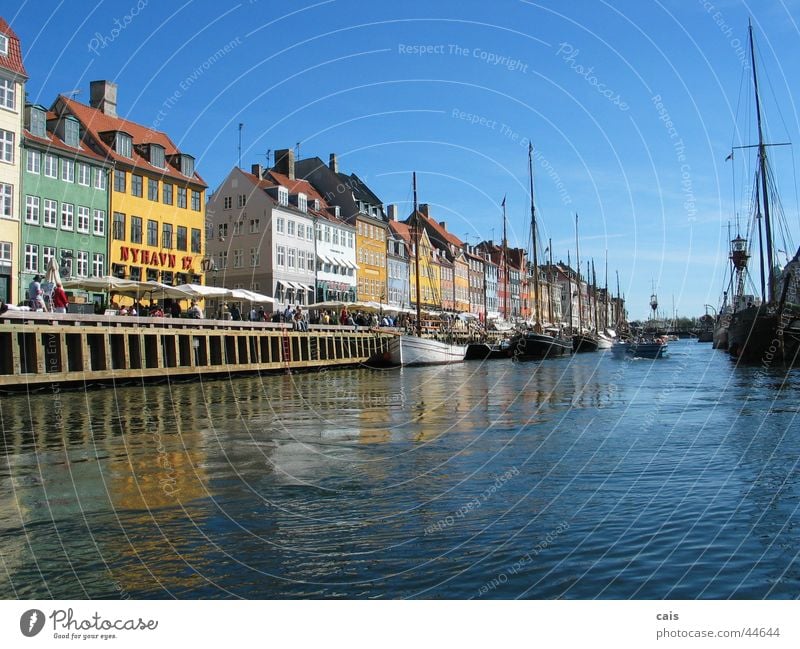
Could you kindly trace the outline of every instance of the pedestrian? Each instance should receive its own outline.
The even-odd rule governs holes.
[[[203,313],[195,300],[192,300],[189,312],[190,317],[196,319],[203,319]]]
[[[263,306],[260,306],[256,314],[256,320],[260,322],[266,321],[266,315]]]
[[[240,321],[241,319],[241,313],[237,304],[234,304],[230,307],[231,319],[235,321]]]
[[[66,313],[69,301],[61,283],[59,282],[53,292],[52,301],[55,313]]]
[[[41,276],[37,274],[29,285],[29,292],[30,308],[35,311],[48,311],[44,301],[43,290],[41,286]]]
[[[170,314],[172,318],[181,318],[181,308],[179,303],[177,300],[173,300],[170,306]]]

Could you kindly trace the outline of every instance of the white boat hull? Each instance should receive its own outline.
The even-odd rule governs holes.
[[[598,350],[602,350],[611,349],[614,343],[614,341],[610,338],[609,338],[602,334],[599,334],[597,338],[597,346]]]
[[[464,361],[467,347],[463,345],[454,345],[431,339],[402,335],[390,340],[389,348],[390,360],[392,364],[405,366],[442,364],[460,362]]]

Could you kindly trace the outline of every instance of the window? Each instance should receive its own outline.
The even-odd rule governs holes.
[[[219,252],[219,263],[218,265],[220,269],[226,269],[227,267],[227,259],[228,255],[227,251],[223,251]]]
[[[114,191],[121,193],[126,193],[126,172],[122,170],[114,170]]]
[[[141,281],[141,267],[135,266],[131,266],[130,271],[129,278],[134,281]]]
[[[285,246],[277,246],[277,251],[276,258],[277,266],[281,267],[285,267]]]
[[[257,267],[260,262],[260,257],[259,252],[257,248],[250,248],[250,267]]]
[[[143,179],[141,175],[132,174],[131,179],[131,195],[138,197],[143,197]]]
[[[228,224],[226,223],[222,223],[220,224],[219,225],[219,239],[222,241],[228,234]]]
[[[143,233],[142,229],[143,223],[141,217],[131,215],[131,242],[133,243],[142,244],[142,237]]]
[[[305,194],[299,192],[298,197],[298,209],[303,212],[307,212],[307,198]]]
[[[26,160],[27,158],[27,170],[29,173],[38,174],[40,173],[41,159],[41,155],[38,151],[34,151],[28,150]]]
[[[242,225],[241,221],[236,220],[233,224],[233,236],[237,236],[242,234]]]
[[[9,79],[4,78],[0,78],[0,107],[7,108],[13,110],[15,109],[15,82]]]
[[[164,183],[162,189],[162,202],[167,205],[173,205],[173,184]]]
[[[11,242],[4,242],[0,241],[0,262],[11,263],[12,259],[12,246]]]
[[[354,248],[354,233],[348,231],[347,236],[347,246],[350,248]]]
[[[55,155],[49,154],[45,154],[44,161],[44,176],[51,178],[57,178],[58,159]]]
[[[105,220],[106,214],[104,210],[94,209],[93,214],[93,234],[100,236],[105,236]],[[139,241],[141,243],[141,236]]]
[[[124,157],[131,158],[132,152],[132,138],[128,135],[124,133],[118,132],[115,137],[115,151]]]
[[[95,168],[94,171],[94,188],[101,190],[105,190],[107,184],[106,173],[105,169]]]
[[[75,174],[74,163],[72,160],[61,159],[62,170],[61,177],[63,181],[73,183],[75,179],[74,174]]]
[[[13,164],[14,160],[14,133],[0,128],[0,161]]]
[[[61,216],[61,229],[68,230],[73,230],[74,226],[74,205],[66,203],[62,203]]]
[[[147,241],[147,245],[153,247],[158,247],[158,222],[154,220],[148,220]]]
[[[88,276],[89,268],[88,255],[88,251],[78,251],[77,256],[77,276],[84,277]]]
[[[295,222],[291,220],[287,220],[287,235],[292,236],[296,235],[295,234]]]
[[[305,260],[306,258],[306,254],[305,250],[297,250],[297,270],[304,270],[306,264]]]
[[[38,245],[32,244],[25,244],[24,266],[25,272],[38,272],[39,268],[38,256],[39,252]]]
[[[307,255],[306,261],[307,263],[307,270],[311,272],[315,271],[314,265],[315,267],[315,262],[313,253],[310,250]]]
[[[242,208],[246,206],[247,198],[245,194],[241,194],[239,195],[238,196],[238,208]]]
[[[231,209],[232,207],[232,197],[228,196],[226,198],[225,196],[223,200],[224,204],[224,209]]]
[[[191,178],[194,174],[194,160],[191,156],[185,155],[181,155],[180,160],[180,170],[183,175]]]
[[[279,186],[278,191],[278,199],[279,205],[285,206],[288,205],[289,197],[288,191],[285,187]]]
[[[305,227],[302,223],[298,223],[297,226],[297,237],[301,239],[305,238]]]
[[[323,238],[322,233],[322,226],[319,224],[317,224],[316,227],[317,240],[321,242]]]
[[[201,230],[196,228],[192,228],[191,233],[191,252],[196,253],[201,253]]]
[[[104,254],[100,253],[94,253],[92,263],[92,275],[95,277],[102,277],[105,275],[104,268]]]
[[[152,201],[158,201],[158,181],[153,179],[148,178],[148,199]]]
[[[149,152],[150,156],[150,163],[154,166],[163,169],[165,166],[165,153],[164,148],[159,145],[154,144],[150,144]]]
[[[113,219],[113,224],[112,235],[113,239],[118,240],[125,240],[125,221],[126,217],[124,213],[114,212]]]
[[[178,187],[177,192],[177,207],[186,209],[187,203],[187,198],[186,194],[187,192],[186,188],[182,187]]]
[[[294,248],[288,248],[288,269],[295,269],[295,265],[296,251]]]
[[[56,248],[51,246],[43,246],[43,266],[46,270],[50,262],[56,255]]]
[[[40,202],[39,197],[33,196],[26,196],[26,206],[25,223],[36,224],[39,224]]]
[[[177,239],[177,249],[181,251],[187,251],[187,244],[188,246],[187,237],[187,228],[183,226],[177,226],[177,233],[176,231]]]
[[[250,233],[258,233],[260,230],[260,220],[258,219],[251,219],[250,222]]]
[[[313,241],[313,234],[312,225],[311,227],[310,225],[306,227],[306,239],[309,241]]]
[[[201,211],[201,196],[199,192],[192,190],[191,193],[191,209],[195,211]]]
[[[0,34],[0,55],[4,56],[8,54],[8,37],[3,34]]]
[[[89,187],[91,183],[91,169],[89,165],[84,163],[77,163],[78,169],[78,184]]]
[[[163,223],[162,230],[162,241],[161,246],[166,249],[170,249],[173,247],[172,236],[173,231],[172,224],[168,223]]]
[[[333,228],[333,239],[332,241],[333,245],[339,245],[339,229],[337,228]]]
[[[53,228],[57,227],[57,201],[50,199],[44,199],[43,222],[44,226]]]
[[[79,145],[79,122],[73,118],[64,118],[64,140],[67,145],[73,148],[77,148]]]
[[[276,220],[276,231],[281,234],[284,233],[285,229],[285,219],[282,217],[278,217]]]
[[[243,251],[240,249],[235,249],[233,252],[233,264],[234,268],[238,268],[242,267],[243,259]]]
[[[90,211],[88,207],[82,206],[78,206],[77,213],[77,231],[83,233],[88,233],[90,225]]]

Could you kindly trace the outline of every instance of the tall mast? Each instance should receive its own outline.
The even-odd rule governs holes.
[[[617,295],[616,315],[615,326],[618,330],[620,326],[620,315],[621,309],[619,277],[618,270],[615,271],[616,275]]]
[[[567,278],[568,280],[568,288],[569,310],[569,327],[571,334],[573,331],[573,301],[571,281],[571,263],[570,254],[568,250]]]
[[[579,246],[578,239],[578,215],[576,212],[575,219],[576,247],[576,257],[577,277],[576,279],[578,295],[578,333],[582,333],[582,300],[581,291],[580,268]]]
[[[768,192],[766,147],[763,138],[762,119],[755,58],[752,24],[748,24],[755,98],[759,144],[758,142],[761,189],[764,212],[765,231],[767,255],[768,295],[769,302],[773,302],[774,294],[773,282],[774,278],[772,239]]]
[[[539,308],[540,307],[539,300],[540,290],[539,283],[538,264],[537,241],[534,196],[533,173],[532,160],[533,148],[532,143],[529,143],[529,170],[530,192],[531,226],[533,253],[534,295],[535,331],[540,332],[541,328]]]
[[[594,317],[595,331],[599,331],[600,328],[598,314],[598,301],[596,279],[594,261],[592,258],[592,280],[594,295]]]
[[[419,245],[419,225],[417,197],[416,174],[414,171],[412,176],[413,182],[413,203],[414,225],[415,259],[416,304],[416,323],[417,335],[421,337],[421,304],[420,281],[420,268]]]
[[[608,328],[608,306],[609,302],[608,285],[608,259],[607,248],[605,254],[605,286],[603,324],[604,329]]]
[[[509,316],[508,302],[509,298],[508,293],[508,255],[507,232],[505,195],[502,203],[503,211],[503,245],[501,258],[504,281],[504,300],[503,305],[504,317],[507,321]]]
[[[588,329],[591,330],[592,318],[592,311],[591,282],[591,275],[590,264],[587,259],[587,315]]]
[[[549,239],[548,244],[549,258],[549,262],[548,266],[549,270],[548,299],[548,318],[551,326],[555,326],[553,307],[553,298],[552,289],[554,281],[552,250],[552,239]]]

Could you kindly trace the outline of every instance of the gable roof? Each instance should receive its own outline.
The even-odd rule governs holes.
[[[320,210],[314,210],[309,202],[307,209],[307,214],[337,221],[327,211],[328,206],[324,199],[311,187],[310,193],[297,181],[292,181],[282,174],[267,171],[268,178],[259,178],[255,175],[239,168],[235,166],[234,171],[238,170],[246,179],[256,186],[263,190],[275,189],[280,185],[286,187],[289,192],[295,194],[299,192],[305,193],[309,200],[319,200],[320,204]],[[268,198],[276,205],[280,205],[276,198],[268,194]],[[288,206],[280,206],[297,209],[295,206],[290,205]],[[306,181],[298,181],[302,184]]]
[[[19,75],[27,79],[28,75],[25,69],[21,53],[20,41],[18,37],[4,18],[0,17],[0,34],[4,34],[8,39],[8,51],[6,55],[0,55],[0,67]]]
[[[108,115],[101,110],[83,104],[61,94],[56,101],[53,108],[56,113],[61,112],[56,108],[62,105],[64,110],[77,118],[81,123],[90,139],[90,146],[94,147],[97,153],[109,160],[121,163],[184,183],[191,183],[204,187],[208,186],[197,172],[190,178],[183,175],[167,161],[163,169],[153,165],[137,151],[136,145],[157,144],[164,148],[166,157],[179,154],[183,154],[166,134],[123,118]],[[131,136],[134,144],[130,159],[117,153],[114,148],[105,142],[100,134],[115,131],[125,132]]]

